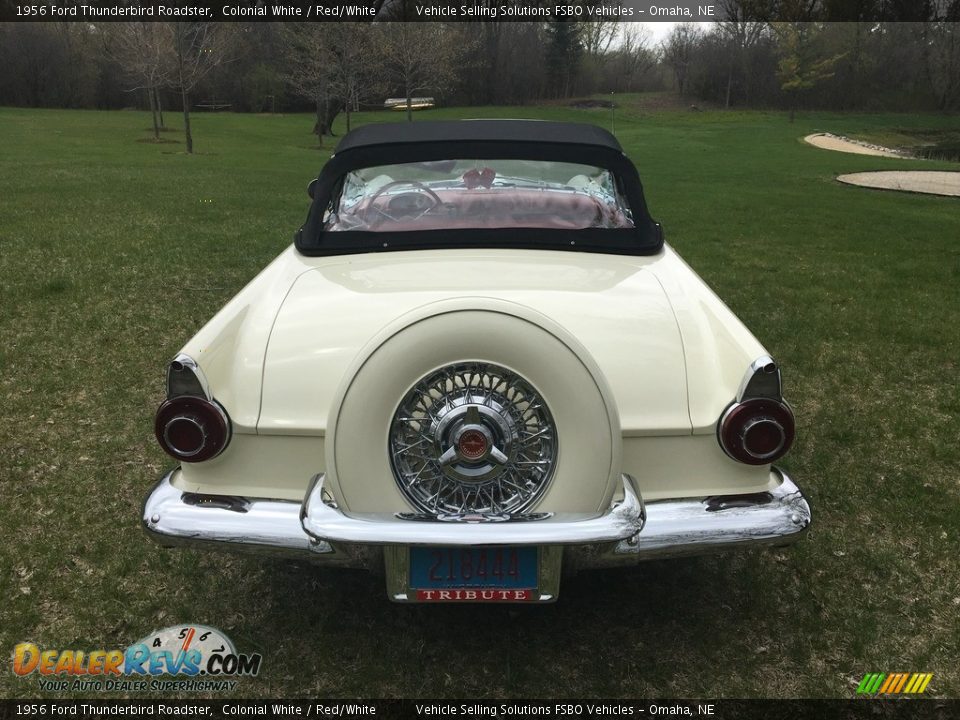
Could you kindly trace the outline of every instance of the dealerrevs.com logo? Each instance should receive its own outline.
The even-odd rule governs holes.
[[[259,653],[247,654],[238,653],[232,641],[217,629],[201,625],[187,624],[167,628],[154,632],[124,649],[66,650],[42,649],[34,643],[26,642],[14,646],[13,671],[17,676],[36,676],[40,689],[46,691],[114,691],[118,692],[157,691],[227,691],[235,689],[239,678],[257,676],[263,658]]]

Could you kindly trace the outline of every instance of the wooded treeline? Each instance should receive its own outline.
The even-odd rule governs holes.
[[[200,105],[242,112],[316,111],[316,132],[327,131],[337,113],[381,105],[386,97],[433,96],[443,105],[514,105],[600,94],[674,88],[692,104],[738,107],[957,111],[960,107],[960,0],[779,0],[777,22],[758,20],[764,0],[719,0],[725,22],[681,24],[656,45],[645,25],[612,21],[431,23],[0,23],[0,104],[37,107],[108,108],[139,107],[161,113]],[[874,17],[882,4],[887,21],[821,22],[831,7],[848,5],[865,18]],[[792,14],[782,11],[792,1]]]
[[[675,86],[684,95],[728,107],[799,107],[840,110],[939,111],[949,112],[960,109],[960,0],[780,0],[777,22],[757,21],[766,0],[719,0],[719,6],[728,21],[705,27],[702,23],[676,26],[660,48],[660,62],[672,70]],[[832,12],[849,17],[884,17],[890,19],[840,22],[823,22],[817,19]]]

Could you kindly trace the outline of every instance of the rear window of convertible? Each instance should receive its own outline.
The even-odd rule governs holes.
[[[628,229],[634,227],[631,211],[613,174],[604,168],[568,162],[516,159],[463,159],[391,164],[354,170],[346,174],[338,190],[333,195],[323,217],[323,230],[327,232],[350,231],[395,232],[432,230],[524,228],[555,229]]]

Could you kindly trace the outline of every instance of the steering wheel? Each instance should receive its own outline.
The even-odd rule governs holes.
[[[376,224],[382,223],[384,218],[395,221],[399,219],[394,217],[384,210],[376,206],[376,202],[380,196],[389,190],[398,186],[408,185],[416,190],[421,191],[430,199],[431,203],[428,207],[424,208],[417,218],[422,217],[439,206],[443,205],[442,199],[430,188],[422,182],[414,180],[398,180],[387,183],[380,188],[369,198],[367,205],[368,212],[373,209],[382,216]],[[371,220],[371,225],[375,224]]]

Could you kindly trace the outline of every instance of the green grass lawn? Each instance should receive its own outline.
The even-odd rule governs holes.
[[[815,522],[807,538],[792,548],[648,564],[626,571],[585,573],[564,583],[558,605],[529,608],[391,605],[380,576],[237,556],[163,550],[148,542],[139,527],[140,500],[169,462],[152,439],[152,414],[162,398],[164,365],[201,324],[291,241],[308,208],[305,187],[330,152],[317,150],[309,116],[195,115],[195,156],[185,156],[182,142],[152,144],[145,113],[0,109],[0,524],[6,537],[0,552],[0,651],[28,639],[45,648],[122,648],[154,629],[180,622],[205,623],[224,630],[242,651],[264,654],[262,674],[242,683],[238,696],[655,697],[850,697],[865,672],[931,671],[928,695],[957,697],[960,688],[960,200],[848,187],[833,181],[837,173],[881,169],[960,169],[960,165],[850,155],[815,149],[799,139],[814,130],[851,135],[948,127],[947,117],[804,114],[793,124],[773,112],[652,112],[628,97],[615,116],[617,135],[640,170],[651,210],[671,242],[778,358],[799,423],[798,442],[784,464],[812,500]],[[537,117],[610,123],[610,111],[555,108],[453,108],[416,117]],[[22,680],[0,671],[0,696],[37,696],[36,676]],[[356,122],[400,121],[397,113],[355,115]]]

